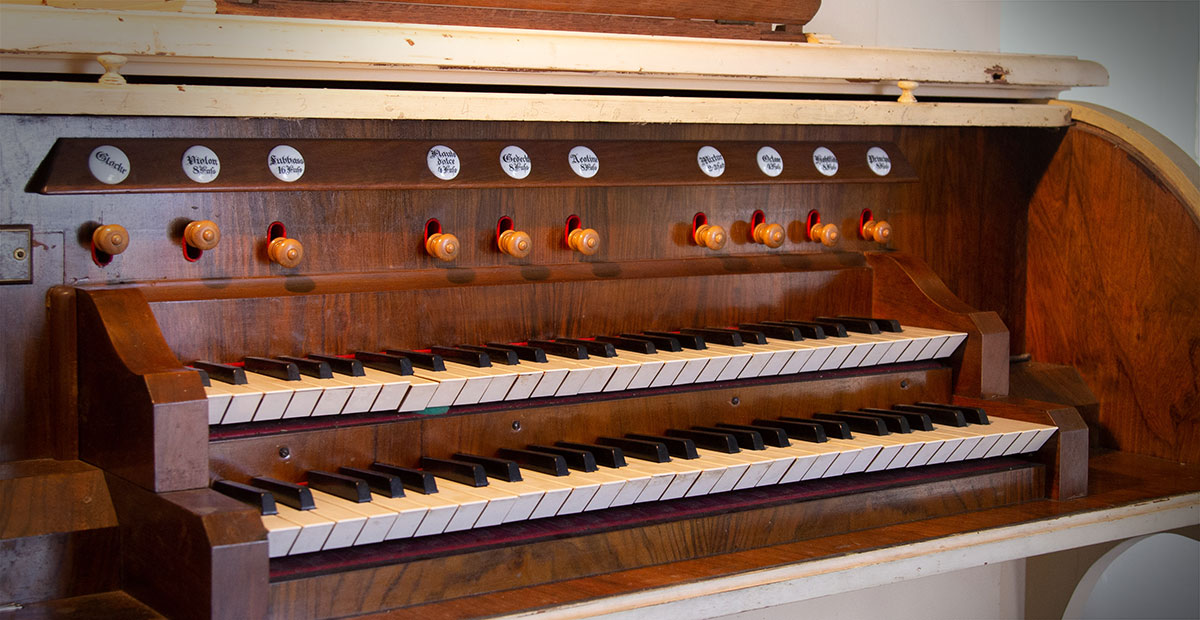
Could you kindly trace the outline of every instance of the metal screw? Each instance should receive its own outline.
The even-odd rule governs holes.
[[[14,259],[19,261],[23,261],[27,256],[27,252],[25,248],[19,248],[14,249],[13,254]]]
[[[290,457],[290,450],[287,446],[279,447],[278,454],[281,459],[286,459]]]
[[[740,398],[735,396],[731,398],[731,401],[730,401],[732,405],[736,406],[740,404]]]
[[[907,389],[909,386],[909,381],[907,379],[900,381],[900,385],[901,389]]]
[[[514,431],[518,431],[522,430],[522,426],[520,422],[521,421],[518,421],[514,420],[511,425],[512,430]]]

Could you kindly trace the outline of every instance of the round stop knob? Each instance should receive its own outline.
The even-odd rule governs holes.
[[[813,240],[818,241],[829,247],[836,245],[840,239],[840,232],[836,225],[831,223],[827,224],[818,224],[813,226],[809,234]]]
[[[128,248],[129,240],[129,235],[127,231],[123,226],[115,224],[99,226],[93,233],[92,238],[93,243],[97,250],[112,255],[116,255],[123,252]]]
[[[188,245],[200,250],[210,250],[216,247],[220,241],[221,235],[219,228],[215,222],[209,220],[191,221],[186,227],[184,231],[184,240]]]
[[[723,248],[727,242],[728,238],[726,231],[718,225],[705,224],[696,228],[694,235],[694,239],[697,244],[706,247],[711,250],[719,250]]]
[[[769,224],[764,222],[755,226],[753,233],[754,240],[758,243],[764,244],[771,248],[777,248],[782,245],[785,237],[784,230],[780,224],[774,223]]]
[[[879,221],[871,220],[863,225],[863,237],[881,244],[886,244],[890,239],[892,232],[891,226],[888,222],[881,220]]]
[[[296,267],[300,262],[303,257],[304,252],[302,244],[298,241],[294,239],[283,237],[278,237],[270,241],[268,248],[268,256],[270,260],[279,264],[284,267],[289,268]]]
[[[598,233],[593,229],[586,229],[580,228],[572,231],[568,237],[568,243],[571,248],[585,255],[593,255],[598,251],[600,243]]]
[[[425,244],[427,252],[432,256],[444,261],[452,261],[458,256],[460,248],[460,244],[458,239],[454,235],[446,233],[436,233],[428,237]]]
[[[519,258],[524,258],[530,253],[532,246],[530,235],[522,231],[506,230],[500,234],[498,244],[501,251],[514,257]]]

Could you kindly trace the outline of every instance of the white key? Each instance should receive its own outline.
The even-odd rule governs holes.
[[[331,514],[335,507],[356,519],[363,519],[362,527],[352,544],[358,545],[372,544],[383,541],[396,519],[397,513],[388,509],[379,507],[372,502],[354,502],[314,489],[310,489],[318,511],[324,514]]]
[[[445,498],[439,493],[426,494],[419,492],[409,491],[406,495],[406,499],[413,503],[428,507],[428,512],[413,533],[413,537],[443,533],[459,508],[459,503]]]
[[[411,376],[403,376],[364,367],[364,379],[379,383],[380,391],[368,411],[375,412],[399,410],[408,397],[414,386]],[[413,405],[420,404],[422,410],[432,395],[430,388],[433,384],[423,384],[425,389],[419,389],[414,397]]]
[[[444,365],[448,371],[467,376],[487,377],[489,381],[478,401],[484,403],[504,400],[517,378],[517,373],[504,366],[476,367],[446,360]]]
[[[478,403],[491,381],[490,377],[479,376],[469,373],[465,374],[447,369],[443,371],[435,371],[413,366],[413,375],[419,377],[438,382],[439,387],[429,404],[430,407],[458,406]]]
[[[310,416],[322,393],[323,389],[310,386],[301,381],[285,381],[251,371],[246,371],[247,386],[253,389],[264,391],[264,403],[266,399],[265,392],[269,390],[279,390],[290,391],[291,395],[281,417],[285,419]],[[254,422],[266,419],[278,419],[263,417],[260,404],[260,411],[256,412]]]
[[[247,388],[243,385],[233,385],[220,382],[210,378],[210,386],[204,389],[209,398],[209,413],[210,424],[231,424],[251,421],[263,397],[262,393]],[[228,395],[229,399],[214,422],[213,395]]]
[[[371,412],[384,386],[381,382],[374,381],[363,376],[351,376],[335,372],[333,374],[334,379],[350,387],[351,391],[340,413],[346,414]],[[406,382],[400,396],[396,399],[397,407],[407,387]],[[391,408],[393,412],[396,407]]]
[[[287,556],[302,529],[301,526],[276,515],[262,515],[262,522],[267,531],[269,557],[280,557]]]
[[[289,556],[318,551],[325,548],[325,544],[335,525],[334,520],[315,514],[311,510],[303,511],[277,503],[278,516],[283,519],[300,527],[300,531],[288,551]]]
[[[411,497],[407,493],[402,497],[388,497],[378,493],[372,493],[372,502],[378,506],[392,511],[396,513],[395,521],[385,536],[384,540],[393,540],[413,537],[421,523],[428,515],[430,511],[430,506]]]

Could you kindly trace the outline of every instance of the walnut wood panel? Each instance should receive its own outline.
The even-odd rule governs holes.
[[[1056,426],[1058,430],[1038,452],[1038,458],[1047,468],[1047,480],[1052,498],[1064,500],[1081,497],[1087,494],[1089,443],[1088,428],[1077,411],[1073,407],[1055,403],[1040,402],[1012,396],[999,399],[975,399],[955,396],[954,403],[982,407],[995,417],[1016,419],[1041,424]]]
[[[1064,501],[1037,501],[903,523],[885,524],[872,528],[710,557],[690,559],[659,565],[461,598],[408,608],[409,613],[433,620],[453,619],[512,613],[580,602],[604,597],[833,557],[1034,521],[1047,521],[1058,517],[1192,492],[1200,488],[1200,467],[1180,465],[1157,459],[1116,452],[1098,456],[1090,462],[1088,497]],[[285,584],[277,584],[272,590],[282,590]],[[383,614],[364,617],[382,618]]]
[[[21,610],[21,620],[158,620],[164,617],[136,599],[121,591],[111,591],[102,593],[71,597],[24,605]]]
[[[634,0],[617,0],[613,1],[595,0],[574,1],[558,0],[473,0],[450,2],[439,0],[410,0],[396,4],[431,5],[445,5],[457,7],[480,7],[523,10],[608,15],[629,15],[685,19],[774,22],[798,24],[808,23],[820,6],[820,0],[753,0],[732,5],[712,0],[689,2],[674,0],[647,3]]]
[[[522,9],[415,4],[390,0],[350,0],[331,7],[321,3],[290,0],[261,0],[251,3],[232,0],[217,0],[217,13],[222,14],[388,22],[399,23],[534,29],[713,38],[787,40],[806,41],[799,23],[761,22],[737,22],[690,19],[671,19],[611,14],[590,14]]]
[[[656,396],[536,406],[461,415],[411,417],[390,423],[334,428],[211,442],[209,451],[213,476],[242,482],[260,474],[300,482],[311,469],[335,470],[340,466],[366,466],[375,460],[414,467],[422,456],[445,457],[459,451],[490,455],[500,448],[522,448],[531,443],[550,443],[563,440],[589,442],[600,436],[639,432],[661,433],[668,428],[715,424],[719,422],[748,423],[759,417],[776,417],[867,406],[883,406],[927,400],[947,402],[950,396],[949,371],[944,368],[852,374],[791,382],[693,390]],[[288,447],[287,457],[280,457],[281,447]]]
[[[1041,482],[1035,468],[1020,467],[908,486],[887,486],[844,495],[822,480],[810,486],[829,488],[833,497],[707,516],[521,545],[509,546],[457,555],[276,582],[271,585],[270,615],[275,618],[330,618],[398,608],[627,569],[700,558],[865,529],[888,523],[900,523],[1033,500],[1041,496]],[[489,613],[484,609],[475,609],[467,615]]]
[[[6,360],[24,360],[2,366],[0,460],[54,456],[73,459],[75,431],[60,416],[74,409],[69,391],[50,391],[50,351],[37,326],[46,324],[45,291],[58,284],[204,281],[215,296],[231,282],[282,275],[285,288],[308,289],[310,275],[442,270],[516,266],[535,268],[713,257],[830,256],[879,248],[853,234],[862,207],[893,223],[893,248],[906,250],[923,259],[954,293],[972,307],[998,312],[1021,348],[1024,310],[1023,209],[1040,173],[1037,161],[1057,145],[1063,131],[1039,129],[661,125],[172,118],[44,117],[3,115],[0,122],[6,136],[0,176],[5,188],[25,188],[58,138],[259,137],[265,139],[491,140],[760,141],[895,143],[905,155],[921,182],[678,187],[444,189],[415,191],[291,192],[44,196],[22,190],[8,193],[6,220],[35,225],[35,284],[5,288],[9,325],[21,325],[21,336],[5,330]],[[88,237],[98,223],[120,223],[131,232],[130,249],[102,269],[92,262]],[[307,250],[299,268],[287,272],[265,257],[267,225],[279,219]],[[448,269],[421,249],[422,225],[434,216],[463,241],[463,255]],[[222,227],[222,243],[193,263],[183,260],[179,234],[192,219],[212,219]],[[494,250],[494,226],[501,215],[509,215],[535,239],[533,253],[521,262]],[[574,212],[601,234],[601,252],[585,260],[562,246],[563,221]],[[730,243],[716,255],[688,240],[692,216],[699,210],[730,231]],[[784,246],[774,251],[748,241],[750,213],[759,208],[789,231]],[[812,207],[841,228],[845,236],[836,250],[803,240],[803,218]]]
[[[1076,368],[1069,366],[1028,361],[1010,364],[1010,395],[1028,399],[1068,405],[1076,410],[1088,428],[1088,444],[1090,452],[1095,453],[1106,445],[1111,445],[1111,438],[1101,438],[1102,427],[1099,416],[1100,408],[1098,400]]]
[[[1075,366],[1099,399],[1102,437],[1116,449],[1194,463],[1200,450],[1200,289],[1196,284],[1196,266],[1200,264],[1200,228],[1180,200],[1156,180],[1155,172],[1124,145],[1102,131],[1079,125],[1071,130],[1042,181],[1030,206],[1026,348],[1036,360]]]
[[[117,548],[117,520],[102,471],[79,461],[57,461],[45,459],[0,464],[0,599],[17,604],[102,592],[119,586],[119,569],[114,559]]]
[[[278,354],[339,353],[395,347],[408,349],[465,342],[522,341],[532,338],[605,335],[627,331],[727,324],[776,317],[810,317],[829,312],[858,313],[869,311],[869,269],[856,268],[833,271],[714,276],[528,283],[518,285],[440,288],[367,293],[155,303],[153,309],[164,336],[180,360],[235,361],[246,355]]]
[[[166,346],[146,302],[136,289],[81,291],[77,296],[80,372],[80,409],[79,414],[80,458],[149,489],[161,492],[207,486],[204,437],[207,429],[207,409],[203,390],[196,373],[184,370]]]
[[[921,262],[901,253],[888,254],[874,253],[867,256],[874,273],[872,312],[874,316],[902,316],[909,324],[967,332],[967,342],[955,352],[955,392],[963,395],[1008,394],[1008,332],[994,312],[980,312],[968,306],[954,296],[936,276]]]
[[[274,191],[333,191],[383,189],[594,187],[814,183],[912,182],[917,178],[900,149],[895,144],[848,142],[690,142],[593,140],[585,141],[507,140],[319,140],[293,139],[283,143],[301,154],[277,161],[271,150],[282,144],[278,140],[196,137],[186,139],[137,139],[114,137],[58,140],[30,185],[45,194],[153,192]],[[102,183],[89,172],[91,159],[116,156],[113,147],[128,157],[128,177],[116,184]],[[187,178],[185,169],[199,164],[185,162],[185,152],[194,145],[209,147],[220,162],[203,164],[221,173],[205,184]],[[593,176],[584,178],[571,169],[571,150],[580,145],[591,148],[598,164]],[[825,176],[813,164],[814,149],[825,147],[836,155],[838,166],[835,176]],[[778,157],[776,176],[768,175],[761,166],[760,148],[773,147]],[[868,163],[869,149],[883,149],[891,163],[883,176]],[[455,170],[453,179],[440,179],[430,168],[431,159]],[[302,175],[287,183],[274,175],[289,165]],[[699,162],[703,146],[718,150],[716,155],[702,155],[713,172],[705,172]],[[519,147],[525,154],[502,152],[511,146]]]
[[[168,617],[177,618],[262,618],[266,610],[267,560],[266,537],[259,514],[248,506],[209,489],[154,493],[109,473],[107,478],[120,523],[122,579],[123,589]]]

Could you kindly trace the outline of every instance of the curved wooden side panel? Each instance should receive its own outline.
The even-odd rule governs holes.
[[[925,327],[968,332],[967,343],[954,354],[954,393],[963,396],[1006,395],[1008,391],[1009,332],[995,312],[983,312],[973,309],[957,298],[925,264],[912,255],[898,253],[867,253],[868,263],[874,273],[872,293],[872,311],[875,316],[895,317],[905,323]]]
[[[1200,266],[1200,191],[1196,186],[1200,175],[1193,161],[1169,157],[1152,140],[1135,134],[1133,121],[1115,119],[1094,108],[1080,109],[1077,124],[1069,130],[1029,204],[1025,349],[1037,361],[1075,366],[1099,399],[1100,440],[1106,447],[1179,461],[1195,462],[1200,452],[1200,302],[1197,271]]]
[[[168,347],[143,295],[136,288],[76,291],[79,398],[79,457],[148,490],[160,492],[207,487],[208,481],[206,397],[197,374],[184,370]]]

